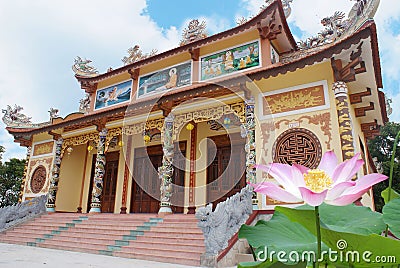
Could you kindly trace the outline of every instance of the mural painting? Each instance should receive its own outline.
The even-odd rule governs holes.
[[[96,93],[96,98],[95,109],[98,109],[115,105],[125,102],[130,100],[131,97],[132,81],[130,80],[122,83],[98,90]]]
[[[256,67],[260,65],[259,56],[259,45],[258,41],[233,48],[210,55],[201,58],[201,80],[205,80],[225,75],[249,68]]]
[[[179,65],[174,66],[140,77],[139,81],[138,98],[145,96],[149,94],[153,94],[192,84],[191,83],[191,62],[187,62]]]

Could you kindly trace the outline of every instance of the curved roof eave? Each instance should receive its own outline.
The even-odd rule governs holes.
[[[256,27],[258,22],[265,18],[277,9],[281,21],[284,33],[289,43],[293,50],[297,50],[297,44],[290,30],[289,26],[285,17],[282,3],[280,0],[276,0],[257,15],[250,20],[243,24],[222,32],[213,35],[200,40],[195,41],[185,45],[172,49],[142,60],[120,67],[114,70],[91,77],[87,77],[76,75],[75,76],[78,81],[82,81],[95,83],[112,76],[127,72],[128,70],[138,68],[150,63],[184,52],[186,52],[190,49],[195,49],[205,45],[240,33]]]

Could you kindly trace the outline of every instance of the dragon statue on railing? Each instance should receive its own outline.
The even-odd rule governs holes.
[[[40,215],[46,211],[45,206],[47,198],[46,194],[27,201],[17,204],[13,206],[3,207],[5,208],[0,208],[0,232],[1,232],[13,226],[21,223],[27,220],[31,219]]]
[[[246,221],[253,211],[252,202],[253,190],[249,184],[238,193],[230,197],[225,201],[218,204],[213,212],[212,209],[212,203],[204,207],[197,209],[196,214],[196,218],[199,220],[198,225],[202,230],[205,238],[206,255],[213,256],[217,255],[222,250],[228,246],[228,242],[232,237]]]

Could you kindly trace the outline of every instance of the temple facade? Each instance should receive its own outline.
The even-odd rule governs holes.
[[[368,1],[362,8],[356,4],[346,20],[342,14],[337,13],[321,21],[325,27],[316,37],[298,43],[294,40],[286,19],[290,14],[289,1],[269,1],[260,13],[251,19],[239,21],[238,27],[207,37],[204,23],[193,20],[183,34],[183,39],[178,47],[161,53],[144,53],[136,46],[128,50],[129,55],[123,59],[124,66],[100,74],[88,61],[78,57],[73,67],[77,81],[87,96],[81,100],[79,111],[62,118],[57,115],[57,110],[50,109],[50,121],[37,124],[30,122],[30,118],[22,114],[20,106],[8,107],[3,118],[8,131],[21,146],[27,147],[27,163],[21,191],[21,202],[47,193],[47,210],[59,212],[144,213],[194,213],[197,208],[209,203],[216,204],[237,193],[249,182],[272,180],[253,166],[258,163],[298,163],[313,168],[317,167],[324,152],[333,150],[339,159],[346,160],[359,153],[366,163],[359,176],[373,172],[375,168],[367,148],[367,140],[379,134],[379,127],[388,121],[382,81],[375,23],[372,18],[380,1]],[[264,196],[253,194],[254,209],[271,209],[276,205],[285,205]],[[368,193],[360,200],[364,205],[373,206],[372,194]]]

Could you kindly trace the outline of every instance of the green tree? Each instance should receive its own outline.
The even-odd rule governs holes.
[[[22,179],[24,171],[25,164],[25,160],[15,159],[17,158],[13,158],[3,163],[0,161],[0,207],[3,207],[16,204],[18,201]],[[5,147],[1,146],[0,145],[0,160]]]
[[[393,151],[394,141],[397,134],[400,130],[400,123],[388,122],[385,126],[381,127],[380,131],[380,135],[369,141],[368,146],[370,152],[372,157],[376,157],[378,162],[382,164],[383,174],[389,176],[390,168],[390,162]],[[393,180],[393,188],[396,192],[400,193],[400,147],[398,143],[396,151],[394,167]],[[384,204],[384,201],[380,193],[388,187],[388,179],[374,186],[374,197],[376,209],[377,211],[381,211]]]

